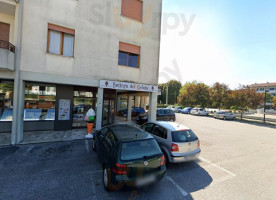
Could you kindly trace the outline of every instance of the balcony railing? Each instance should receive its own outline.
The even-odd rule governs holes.
[[[9,50],[10,52],[15,53],[15,46],[7,41],[0,40],[0,48]]]

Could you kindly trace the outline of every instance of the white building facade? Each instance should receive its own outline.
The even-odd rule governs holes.
[[[128,108],[128,120],[131,120],[131,108],[135,106],[149,109],[149,116],[153,121],[156,116],[158,74],[162,0],[41,0],[0,0],[0,132],[11,132],[11,144],[18,144],[24,139],[24,131],[55,130],[68,130],[74,128],[85,127],[83,117],[86,111],[91,107],[96,110],[96,128],[99,129],[103,126],[114,123],[114,116],[118,114],[123,110]]]

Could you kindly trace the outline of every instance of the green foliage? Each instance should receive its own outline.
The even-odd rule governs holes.
[[[174,80],[170,80],[169,82],[161,84],[158,85],[158,88],[161,89],[161,94],[162,95],[158,96],[158,103],[165,104],[166,102],[166,95],[167,85],[168,87],[168,104],[175,104],[177,100],[178,94],[179,96],[179,91],[182,85],[180,81]]]
[[[14,88],[14,84],[12,83],[0,83],[0,92],[4,93],[9,92],[13,92]]]
[[[272,101],[274,97],[274,96],[269,93],[266,93],[266,102],[272,102]]]
[[[262,103],[264,98],[263,95],[264,94],[256,93],[252,88],[251,90],[249,86],[240,86],[240,88],[236,90],[231,91],[230,95],[228,97],[231,104],[231,105],[239,108],[242,110],[251,109],[255,109],[259,107]]]
[[[218,108],[220,109],[227,106],[227,101],[228,95],[230,91],[229,87],[225,84],[217,82],[209,89],[209,90],[211,106],[213,108]]]
[[[275,96],[272,100],[273,106],[275,109],[276,107],[276,98]]]
[[[233,110],[240,110],[240,108],[236,106],[231,106],[230,109]]]
[[[184,106],[194,106],[199,105],[202,107],[206,107],[208,104],[210,99],[209,90],[209,86],[203,83],[198,83],[195,81],[191,82],[187,82],[180,90],[180,93],[178,97],[178,104],[180,104]]]

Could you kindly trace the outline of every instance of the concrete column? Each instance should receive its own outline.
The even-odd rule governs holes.
[[[128,96],[128,104],[127,117],[127,121],[131,121],[132,108],[132,104],[133,96]]]
[[[20,79],[19,86],[19,100],[18,104],[17,121],[17,140],[16,138],[17,143],[19,143],[23,140],[24,130],[24,117],[25,99],[25,81],[21,80]]]
[[[11,144],[13,145],[17,144],[22,141],[23,137],[23,120],[22,122],[23,116],[21,119],[20,107],[22,102],[20,103],[22,97],[21,96],[22,89],[21,89],[24,84],[23,81],[20,81],[20,71],[21,51],[22,27],[23,15],[23,10],[24,0],[20,0],[19,5],[16,5],[15,24],[15,31],[17,31],[16,35],[15,36],[15,43],[16,47],[15,54],[15,72],[13,102],[13,116],[12,127],[11,140]],[[18,125],[19,120],[21,120],[19,125]],[[24,104],[24,98],[23,100],[23,106]],[[18,129],[18,128],[22,126],[22,128]],[[21,133],[19,132],[22,131]]]
[[[156,117],[157,103],[157,93],[150,93],[149,106],[149,121],[156,121]]]
[[[103,88],[99,88],[98,86],[98,91],[97,104],[96,119],[96,130],[100,130],[102,127],[102,119],[103,103],[103,94],[104,90]]]

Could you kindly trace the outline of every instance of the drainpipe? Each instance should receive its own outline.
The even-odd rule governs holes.
[[[17,29],[16,45],[15,58],[15,68],[14,87],[13,108],[13,116],[12,127],[11,140],[11,144],[14,145],[20,142],[22,142],[18,140],[18,134],[19,136],[21,130],[18,129],[19,125],[23,123],[22,122],[23,118],[18,114],[21,113],[17,111],[21,108],[19,108],[19,102],[22,101],[21,97],[19,94],[23,92],[21,91],[20,90],[20,70],[21,50],[22,29],[23,15],[23,8],[24,0],[15,0],[18,4],[16,10],[17,8],[17,25],[16,23]]]

